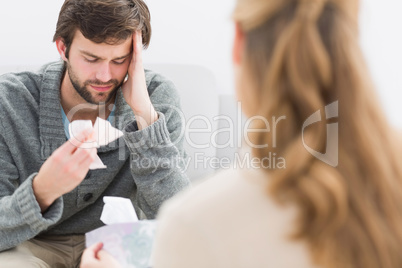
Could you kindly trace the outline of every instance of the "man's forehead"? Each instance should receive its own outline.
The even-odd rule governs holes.
[[[125,40],[114,40],[112,39],[102,43],[98,43],[94,42],[87,38],[78,30],[74,33],[74,37],[71,45],[76,47],[80,51],[84,51],[88,53],[95,55],[102,54],[109,54],[112,52],[118,56],[116,57],[121,57],[128,54],[132,51],[132,38],[128,38]]]
[[[85,37],[79,29],[76,29],[73,36],[73,40],[77,39],[82,40],[96,44],[102,44],[115,45],[119,45],[132,40],[132,35],[125,39],[119,39],[112,37],[106,38],[104,42],[100,43],[95,42]]]

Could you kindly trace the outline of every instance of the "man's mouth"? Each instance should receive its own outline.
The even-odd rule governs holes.
[[[100,92],[104,92],[110,90],[112,87],[112,85],[106,86],[102,86],[90,85],[93,89]]]

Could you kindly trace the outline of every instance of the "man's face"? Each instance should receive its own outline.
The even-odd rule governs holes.
[[[76,31],[74,38],[71,44],[68,61],[66,62],[67,66],[67,73],[72,85],[80,97],[90,104],[98,104],[107,103],[114,95],[114,94],[124,81],[131,58],[132,44],[132,37],[116,45],[111,45],[103,43],[99,44],[93,42],[85,38],[80,31]]]

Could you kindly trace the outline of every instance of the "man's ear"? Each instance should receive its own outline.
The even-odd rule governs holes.
[[[59,38],[55,41],[57,49],[61,57],[64,61],[68,61],[67,56],[66,58],[66,54],[67,48],[63,39],[61,38]]]
[[[235,23],[235,33],[233,47],[232,55],[233,59],[233,63],[236,65],[238,65],[240,64],[242,60],[245,47],[245,40],[244,33],[241,29],[239,24],[237,23]]]

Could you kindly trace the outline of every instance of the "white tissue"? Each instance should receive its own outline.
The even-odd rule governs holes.
[[[69,131],[70,137],[76,137],[80,133],[86,129],[94,129],[94,137],[95,141],[91,142],[84,142],[80,147],[88,149],[96,147],[104,146],[114,141],[124,135],[121,131],[115,128],[110,124],[110,122],[105,120],[98,117],[95,122],[94,126],[92,126],[92,122],[89,120],[75,120],[69,124]],[[98,156],[96,154],[94,161],[90,165],[89,169],[102,169],[106,167]]]
[[[103,169],[107,168],[107,166],[103,164],[103,163],[99,157],[100,156],[96,155],[92,163],[90,164],[89,169],[92,170],[99,169]]]
[[[95,138],[97,142],[99,147],[104,146],[115,140],[116,140],[122,136],[123,136],[123,132],[116,128],[115,128],[111,125],[109,121],[104,120],[98,117],[94,125]]]
[[[138,222],[138,218],[135,211],[130,199],[120,197],[104,196],[103,200],[105,204],[101,216],[101,221],[107,225],[118,223]]]

